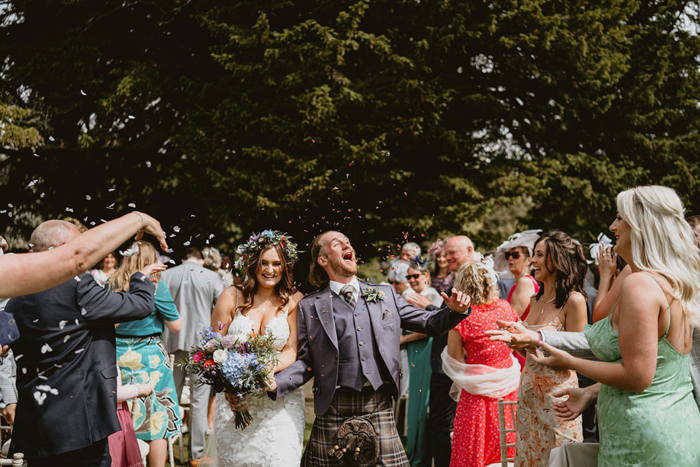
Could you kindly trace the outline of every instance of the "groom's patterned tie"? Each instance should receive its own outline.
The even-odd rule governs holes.
[[[357,303],[354,297],[354,287],[350,284],[343,286],[340,292],[340,296],[355,310]]]

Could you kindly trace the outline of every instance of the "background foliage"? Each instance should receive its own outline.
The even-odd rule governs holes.
[[[98,223],[134,206],[159,218],[172,234],[176,254],[189,242],[202,245],[207,240],[226,251],[251,232],[273,227],[288,231],[305,245],[319,231],[334,227],[348,234],[364,260],[379,256],[407,239],[423,242],[456,233],[469,234],[482,252],[499,244],[507,236],[520,228],[561,228],[587,243],[610,224],[616,192],[635,184],[663,183],[678,189],[693,214],[700,210],[698,113],[700,40],[696,34],[697,12],[691,1],[440,0],[338,0],[164,1],[17,0],[0,3],[0,55],[3,59],[0,89],[0,220],[16,245],[42,219],[64,214]]]

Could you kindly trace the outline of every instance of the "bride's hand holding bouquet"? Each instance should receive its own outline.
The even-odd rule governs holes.
[[[261,394],[268,390],[273,369],[277,362],[277,356],[272,347],[272,335],[247,334],[244,339],[231,336],[222,336],[209,327],[200,332],[202,338],[199,345],[190,348],[188,360],[180,363],[184,369],[198,376],[198,384],[210,385],[216,393],[223,392],[234,414],[236,428],[245,428],[251,425],[254,421],[247,408],[245,397],[252,394]]]

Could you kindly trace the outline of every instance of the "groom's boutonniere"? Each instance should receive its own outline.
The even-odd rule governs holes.
[[[377,303],[385,299],[385,295],[383,291],[375,289],[371,287],[367,287],[361,296],[363,298],[368,302]]]

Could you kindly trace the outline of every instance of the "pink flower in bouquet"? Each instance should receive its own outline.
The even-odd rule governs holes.
[[[235,336],[231,335],[227,335],[222,338],[221,343],[223,347],[229,350],[232,350],[237,340]]]
[[[192,356],[192,360],[196,363],[200,363],[201,361],[205,359],[205,355],[203,351],[198,351]]]
[[[211,353],[212,352],[217,349],[217,343],[215,339],[211,339],[205,344],[204,349],[204,350]]]

